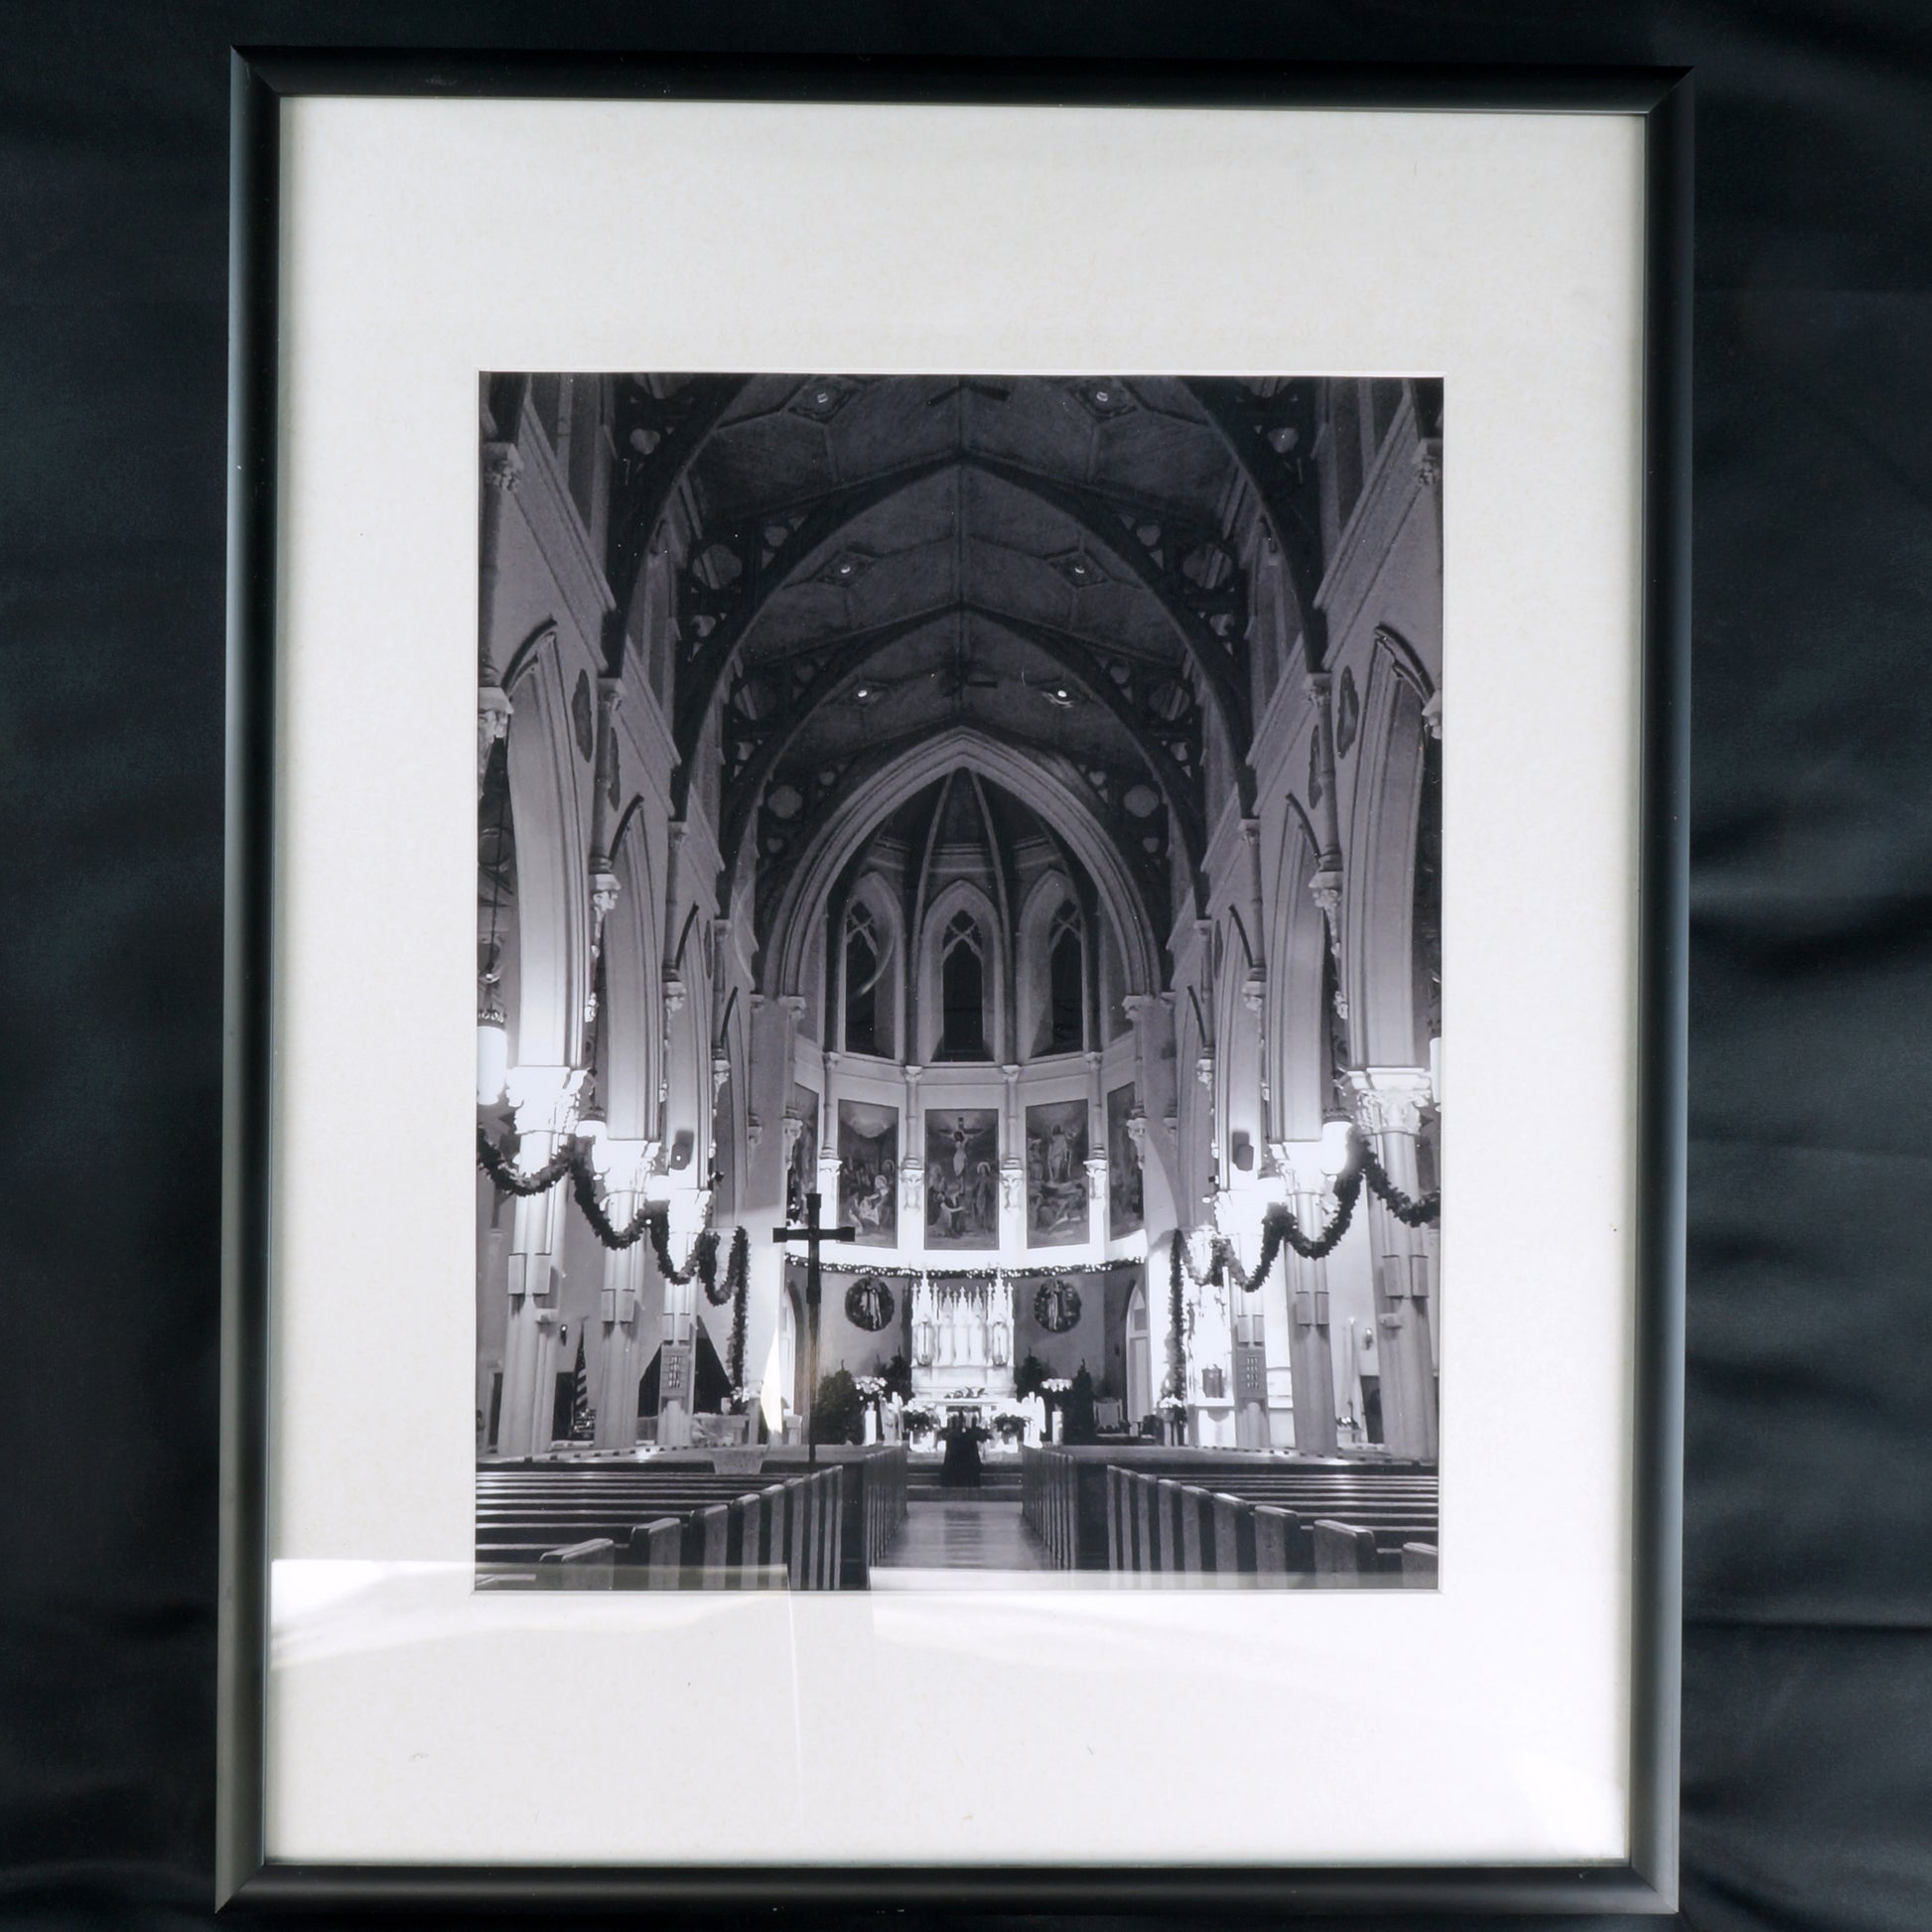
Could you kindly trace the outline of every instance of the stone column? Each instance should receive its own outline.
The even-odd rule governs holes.
[[[479,665],[478,730],[478,785],[481,798],[484,772],[492,746],[506,734],[511,704],[500,682],[501,668],[497,661],[495,626],[496,586],[498,581],[501,519],[506,498],[519,486],[522,468],[520,456],[511,442],[490,442],[483,445],[480,520]]]
[[[507,1280],[509,1298],[504,1354],[504,1380],[498,1442],[500,1454],[529,1454],[549,1447],[550,1409],[556,1340],[558,1261],[568,1184],[563,1180],[538,1194],[517,1198],[514,1207]],[[574,1133],[583,1071],[570,1066],[512,1067],[507,1077],[507,1091],[517,1134],[516,1165],[524,1173],[547,1164]]]
[[[1337,1446],[1333,1359],[1325,1260],[1306,1260],[1284,1243],[1282,1261],[1288,1285],[1290,1367],[1296,1449],[1311,1453],[1332,1453]],[[1279,1143],[1278,1154],[1288,1206],[1304,1233],[1313,1237],[1327,1225],[1334,1208],[1328,1177],[1320,1169],[1321,1142]]]
[[[640,1371],[635,1355],[644,1265],[648,1244],[647,1235],[625,1250],[604,1249],[604,1274],[599,1312],[601,1343],[596,1382],[596,1447],[621,1450],[636,1443],[636,1384]],[[605,1210],[612,1223],[621,1229],[643,1202],[658,1147],[654,1142],[599,1138],[595,1159],[606,1185]]]
[[[1249,1269],[1259,1261],[1263,1239],[1263,1220],[1270,1201],[1267,1192],[1259,1186],[1244,1186],[1238,1190],[1218,1190],[1212,1202],[1212,1227],[1234,1246],[1226,1267],[1231,1385],[1228,1396],[1233,1406],[1236,1448],[1265,1449],[1272,1443],[1268,1411],[1267,1350],[1265,1309],[1266,1281],[1251,1292],[1241,1285]]]
[[[1258,1064],[1258,1159],[1264,1158],[1275,1132],[1269,1064],[1269,1035],[1267,1011],[1268,968],[1261,855],[1261,827],[1259,819],[1244,818],[1240,825],[1248,859],[1250,944],[1254,952],[1242,990],[1243,1004],[1253,1017]]]
[[[1330,952],[1335,965],[1338,1018],[1347,1020],[1348,991],[1342,946],[1341,910],[1343,881],[1336,784],[1330,674],[1323,671],[1310,673],[1306,685],[1313,715],[1314,733],[1311,782],[1314,827],[1319,847],[1308,890],[1325,917]]]
[[[1006,1254],[1024,1254],[1027,1244],[1027,1199],[1024,1114],[1018,1095],[1020,1065],[1011,1061],[1001,1066],[1004,1083],[1004,1099],[1001,1138],[1001,1201],[999,1217],[1000,1248]]]
[[[1102,1247],[1108,1239],[1109,1158],[1102,1053],[1090,1049],[1085,1056],[1089,1070],[1087,1154],[1084,1163],[1087,1179],[1088,1218],[1088,1241]]]
[[[1437,542],[1437,567],[1439,578],[1443,564],[1443,515],[1442,492],[1443,467],[1443,443],[1441,438],[1424,437],[1418,443],[1415,455],[1415,472],[1419,485],[1430,497],[1434,511],[1434,525]]]
[[[691,1442],[694,1401],[697,1280],[694,1273],[682,1284],[663,1279],[663,1305],[661,1313],[657,1440],[660,1447],[685,1447]],[[681,1186],[672,1188],[666,1201],[667,1243],[673,1265],[688,1270],[709,1201],[708,1188]]]
[[[923,1240],[924,1140],[920,1098],[921,1066],[909,1063],[904,1065],[904,1115],[899,1167],[898,1244],[901,1249],[916,1248]]]
[[[1427,1303],[1431,1287],[1426,1237],[1397,1220],[1364,1186],[1372,1249],[1383,1432],[1386,1447],[1395,1454],[1434,1461],[1438,1451],[1438,1421],[1434,1363]],[[1413,1196],[1419,1191],[1415,1141],[1431,1090],[1427,1068],[1371,1067],[1348,1074],[1358,1121],[1394,1186]]]

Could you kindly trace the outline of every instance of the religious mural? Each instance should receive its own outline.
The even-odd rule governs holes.
[[[819,1096],[801,1083],[793,1085],[790,1111],[798,1126],[786,1172],[786,1218],[791,1225],[801,1224],[805,1216],[805,1196],[817,1186],[817,1169]]]
[[[997,1109],[929,1109],[925,1116],[925,1245],[929,1248],[994,1248],[998,1245],[1000,1152]]]
[[[1107,1097],[1107,1146],[1109,1169],[1108,1238],[1117,1240],[1144,1228],[1144,1203],[1140,1152],[1133,1141],[1128,1124],[1135,1106],[1135,1086],[1131,1083],[1111,1090]]]
[[[840,1174],[839,1187],[839,1220],[856,1227],[858,1244],[892,1247],[897,1243],[897,1175],[898,1157],[898,1114],[896,1108],[841,1098],[838,1110]]]
[[[1084,1099],[1028,1106],[1026,1113],[1027,1129],[1028,1246],[1036,1247],[1082,1243],[1088,1239],[1087,1158],[1088,1108]]]

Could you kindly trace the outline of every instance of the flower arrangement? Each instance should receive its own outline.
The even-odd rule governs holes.
[[[1050,1396],[1060,1395],[1068,1391],[1072,1386],[1071,1378],[1061,1376],[1044,1378],[1039,1385],[1042,1392]]]
[[[1009,1442],[1021,1440],[1031,1419],[1025,1413],[1000,1408],[994,1412],[993,1421],[995,1429],[1002,1441]]]
[[[861,1396],[869,1400],[877,1401],[883,1399],[889,1392],[889,1385],[886,1377],[868,1375],[855,1378],[855,1386]]]
[[[1173,1395],[1164,1395],[1159,1400],[1156,1406],[1159,1413],[1169,1420],[1178,1420],[1184,1417],[1186,1412],[1186,1404],[1180,1397]]]
[[[916,1433],[934,1432],[941,1426],[942,1413],[938,1406],[926,1401],[916,1401],[906,1405],[902,1412],[903,1422]]]

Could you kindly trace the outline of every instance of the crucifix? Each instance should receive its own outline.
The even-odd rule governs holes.
[[[806,1243],[806,1298],[808,1340],[807,1446],[809,1466],[816,1465],[816,1401],[819,1383],[819,1350],[821,1283],[821,1248],[826,1241],[854,1241],[857,1231],[853,1226],[822,1227],[819,1220],[822,1195],[815,1189],[805,1195],[805,1225],[801,1227],[782,1226],[772,1229],[772,1238],[781,1244],[796,1238]]]

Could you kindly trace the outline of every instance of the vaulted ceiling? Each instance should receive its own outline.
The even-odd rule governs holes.
[[[686,786],[715,720],[722,722],[721,843],[729,865],[757,864],[760,886],[792,867],[827,814],[895,754],[956,726],[977,730],[1075,773],[1141,887],[1154,932],[1164,931],[1174,859],[1191,877],[1218,801],[1203,793],[1206,737],[1217,729],[1242,776],[1250,727],[1246,565],[1255,518],[1284,553],[1304,628],[1313,626],[1312,384],[1161,378],[707,377],[626,379],[617,389],[620,487],[612,518],[613,583],[631,578],[658,523],[678,508],[690,527],[677,586],[674,725]]]

